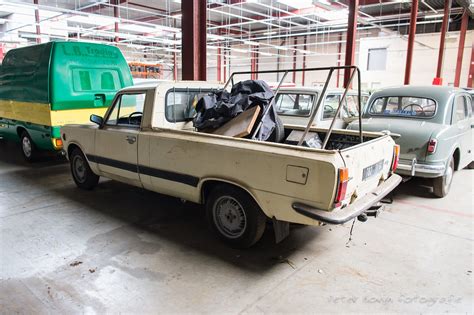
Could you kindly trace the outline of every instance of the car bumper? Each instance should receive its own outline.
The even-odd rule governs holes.
[[[418,163],[415,159],[410,162],[412,163],[406,163],[409,161],[400,161],[396,171],[397,174],[408,176],[424,177],[429,178],[435,178],[444,175],[446,170],[446,165],[443,163],[430,164]]]
[[[401,176],[394,174],[374,190],[345,208],[330,211],[319,209],[300,203],[294,203],[292,206],[295,211],[303,215],[321,222],[329,224],[342,224],[351,220],[362,214],[375,205],[395,188],[397,187],[402,180]]]

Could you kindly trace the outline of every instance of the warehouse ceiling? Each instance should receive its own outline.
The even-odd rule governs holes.
[[[0,1],[0,37],[3,43],[15,45],[35,44],[39,37],[43,42],[56,39],[94,41],[121,45],[122,49],[129,49],[133,60],[153,60],[170,66],[174,57],[179,58],[181,41],[181,5],[179,0],[148,1],[144,0],[121,0],[101,1],[79,0],[39,0],[35,5],[34,0]],[[337,34],[344,33],[347,27],[348,0],[209,0],[207,5],[208,39],[209,55],[215,56],[218,46],[222,49],[221,55],[230,50],[246,52],[254,51],[258,46],[258,53],[264,55],[279,55],[288,50],[309,55],[317,53],[306,46],[298,45],[288,39],[316,35],[321,37],[317,44],[321,45],[333,43]],[[359,10],[359,33],[369,37],[372,30],[398,36],[406,35],[412,1],[403,0],[393,1],[370,0],[361,0]],[[437,32],[441,24],[444,0],[420,0],[418,24],[424,26],[418,28],[418,32]],[[467,2],[453,0],[450,12],[450,31],[459,29],[459,21]],[[39,9],[39,36],[37,32],[35,18],[35,9]]]

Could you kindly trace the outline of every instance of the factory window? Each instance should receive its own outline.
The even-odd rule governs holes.
[[[381,71],[386,70],[387,49],[385,48],[378,48],[374,49],[369,49],[368,52],[368,57],[367,70],[370,71]]]

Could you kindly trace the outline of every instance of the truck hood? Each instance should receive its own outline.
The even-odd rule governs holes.
[[[433,133],[434,132],[439,129],[439,124],[430,122],[425,120],[396,118],[370,118],[363,119],[362,125],[364,131],[379,131],[388,130],[392,133],[399,134],[401,137],[394,137],[395,142],[400,145],[400,159],[407,160],[411,160],[415,158],[419,161],[424,161],[426,157],[427,144]],[[358,124],[355,122],[349,125],[348,129],[358,129]]]

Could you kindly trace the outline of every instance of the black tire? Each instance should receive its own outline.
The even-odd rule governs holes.
[[[470,169],[474,169],[474,161],[470,162],[470,164],[468,164],[467,168]]]
[[[454,161],[453,157],[451,157],[447,165],[448,168],[445,175],[433,179],[433,194],[437,197],[442,198],[446,196],[449,192],[452,181],[455,168],[454,165]]]
[[[71,171],[72,176],[74,181],[79,188],[87,190],[92,190],[97,184],[99,180],[99,176],[92,172],[86,158],[82,152],[79,148],[74,148],[69,156]]]
[[[234,248],[246,248],[250,247],[260,240],[265,230],[266,222],[267,218],[253,198],[246,192],[231,185],[223,184],[214,187],[208,196],[206,202],[206,215],[208,223],[210,227],[218,237]]]
[[[33,162],[37,159],[38,155],[39,152],[30,136],[27,131],[23,130],[20,134],[20,142],[21,152],[24,159],[28,162]]]

